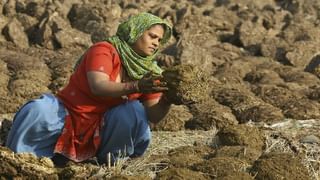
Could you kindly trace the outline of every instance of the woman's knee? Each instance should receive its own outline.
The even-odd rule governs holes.
[[[118,106],[112,109],[106,114],[105,119],[105,123],[110,125],[111,124],[116,124],[120,126],[125,129],[131,129],[141,125],[142,124],[147,124],[147,120],[143,106],[139,102],[133,101],[134,102],[129,102],[125,104],[121,105]]]
[[[54,99],[55,97],[42,96],[38,99],[36,99],[31,101],[26,104],[24,108],[37,114],[41,114],[45,112],[57,112],[59,107],[59,104],[57,99]]]
[[[140,129],[140,132],[138,134],[140,135],[137,135],[136,140],[135,139],[136,143],[135,148],[139,148],[141,146],[145,146],[146,149],[147,147],[150,143],[151,139],[151,133],[150,128],[145,128],[147,129]]]
[[[45,103],[41,101],[34,101],[32,102],[31,102],[27,105],[31,112],[32,111],[38,113],[46,112],[44,111],[47,110],[53,107],[49,107],[48,104]]]

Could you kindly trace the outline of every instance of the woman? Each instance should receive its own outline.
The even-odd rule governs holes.
[[[95,44],[87,50],[78,62],[67,86],[56,95],[46,94],[38,99],[29,102],[23,106],[15,116],[6,144],[11,149],[15,152],[30,152],[38,156],[51,157],[58,165],[60,160],[69,159],[76,162],[80,162],[96,156],[100,163],[106,163],[108,154],[112,155],[112,161],[116,160],[120,155],[133,157],[140,156],[145,152],[150,142],[150,129],[148,125],[148,120],[152,122],[159,122],[167,113],[171,104],[163,97],[161,92],[167,90],[165,83],[161,82],[159,78],[162,72],[154,60],[160,46],[167,42],[171,35],[171,26],[158,17],[148,13],[142,13],[131,17],[120,25],[115,36],[108,38],[106,42],[100,42]]]

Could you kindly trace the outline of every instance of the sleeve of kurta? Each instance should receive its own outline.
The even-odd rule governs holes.
[[[86,60],[85,70],[86,72],[91,71],[96,71],[103,72],[109,75],[110,76],[113,72],[115,67],[116,69],[119,65],[119,62],[115,62],[114,54],[112,50],[107,44],[100,43],[96,45],[95,45],[92,47],[90,49],[87,53],[86,58],[87,62]]]

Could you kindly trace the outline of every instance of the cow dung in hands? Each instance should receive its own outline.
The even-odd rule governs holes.
[[[165,82],[167,83],[169,90],[164,93],[167,99],[172,103],[178,105],[185,104],[183,105],[188,105],[200,102],[208,97],[208,83],[206,83],[208,79],[205,75],[200,69],[193,65],[189,64],[182,64],[167,68],[162,74]]]

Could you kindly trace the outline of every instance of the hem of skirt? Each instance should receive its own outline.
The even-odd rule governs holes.
[[[75,157],[67,153],[62,152],[58,151],[54,151],[54,153],[60,154],[64,156],[70,160],[74,161],[75,162],[82,162],[89,159],[94,157],[94,155],[90,155],[78,157]]]

